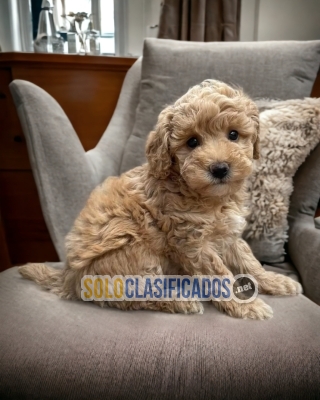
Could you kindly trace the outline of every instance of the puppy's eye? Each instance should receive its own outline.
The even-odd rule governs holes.
[[[239,135],[239,133],[235,130],[231,130],[233,131],[230,131],[228,135],[228,139],[232,141],[236,141],[238,139]]]
[[[191,138],[187,141],[187,146],[193,149],[200,145],[200,144],[197,138],[193,137]]]

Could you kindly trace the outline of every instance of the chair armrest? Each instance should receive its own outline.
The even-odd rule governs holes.
[[[292,224],[290,228],[288,246],[289,254],[301,277],[302,283],[304,290],[304,294],[316,303],[320,305],[320,230],[315,227],[314,217],[301,214]]]
[[[47,226],[61,261],[65,258],[64,238],[70,229],[76,216],[81,210],[92,189],[96,186],[94,167],[87,157],[78,137],[65,113],[58,103],[46,92],[32,83],[21,80],[15,80],[9,85],[14,100],[26,140],[30,162],[41,202],[41,206]]]

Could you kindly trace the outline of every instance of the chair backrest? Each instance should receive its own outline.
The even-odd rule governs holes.
[[[99,142],[95,148],[87,152],[87,156],[95,166],[96,178],[98,182],[102,182],[107,176],[112,176],[119,175],[121,163],[123,158],[125,146],[134,126],[136,110],[138,106],[139,101],[142,58],[140,57],[130,69],[127,74],[123,84],[117,105],[111,120],[106,129]]]

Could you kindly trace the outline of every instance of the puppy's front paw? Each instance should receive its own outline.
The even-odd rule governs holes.
[[[267,271],[258,279],[259,289],[259,293],[267,294],[272,295],[294,295],[301,294],[303,291],[301,284],[297,282],[289,277],[269,271]]]
[[[262,320],[269,319],[273,317],[273,312],[272,308],[260,299],[256,298],[255,300],[249,303],[239,303],[233,300],[224,302],[214,302],[215,306],[220,310],[226,312],[229,316],[237,318]]]
[[[238,304],[241,306],[239,312],[240,310],[240,316],[238,317],[245,319],[251,319],[262,320],[269,319],[273,317],[273,311],[271,307],[263,301],[260,299],[254,299],[256,300],[250,303],[244,303]]]
[[[204,312],[204,308],[202,303],[198,301],[182,301],[177,303],[179,311],[176,312],[179,312],[187,314],[203,314]]]

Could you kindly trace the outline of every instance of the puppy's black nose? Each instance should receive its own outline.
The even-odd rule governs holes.
[[[227,163],[223,162],[221,163],[216,163],[211,165],[210,167],[210,171],[213,176],[214,177],[220,179],[221,179],[227,176],[229,171],[229,166]]]

